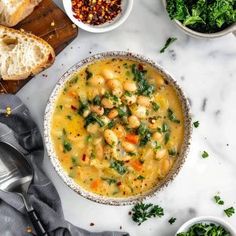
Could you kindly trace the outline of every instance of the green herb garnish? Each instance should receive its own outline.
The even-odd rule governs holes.
[[[209,157],[209,154],[205,151],[203,151],[201,156],[203,157],[201,158],[205,158]]]
[[[124,163],[123,161],[113,160],[112,159],[110,166],[110,168],[112,168],[116,170],[120,175],[124,175],[127,171],[127,169],[125,165],[124,167]]]
[[[145,146],[151,138],[151,133],[147,127],[144,123],[141,123],[141,124],[138,129],[137,131],[140,136],[140,146]]]
[[[158,111],[160,107],[157,103],[153,102],[151,102],[153,110],[156,111]]]
[[[224,211],[227,216],[230,217],[234,214],[235,214],[235,210],[234,207],[231,207],[224,210]]]
[[[100,106],[101,104],[101,100],[100,96],[97,95],[97,97],[96,95],[92,101],[93,105],[95,105]]]
[[[116,184],[117,182],[117,180],[115,179],[102,177],[100,178],[105,181],[110,185],[112,184]]]
[[[160,53],[164,53],[167,48],[175,41],[178,39],[174,37],[169,37],[166,42],[164,46],[160,51]]]
[[[85,123],[84,127],[87,127],[89,124],[94,123],[98,123],[100,127],[102,127],[106,124],[99,118],[101,117],[96,116],[98,115],[94,113],[90,113],[85,119]]]
[[[71,160],[73,166],[78,166],[79,165],[77,157],[73,156],[72,155]]]
[[[132,72],[134,76],[134,79],[137,83],[138,91],[136,92],[140,95],[149,96],[153,94],[155,89],[153,85],[149,84],[149,83],[145,77],[146,77],[146,73],[147,71],[140,69],[139,69],[137,65],[133,64],[131,67]]]
[[[193,121],[193,126],[196,128],[198,128],[200,124],[199,121],[195,121],[194,123]]]
[[[136,178],[139,180],[144,180],[146,178],[144,176],[140,175]]]
[[[86,75],[86,80],[88,80],[93,76],[92,71],[91,73],[87,67],[85,71]]]
[[[174,217],[170,218],[168,222],[172,225],[173,224],[175,223],[176,219],[177,218],[172,218]]]
[[[72,146],[70,142],[68,140],[64,140],[63,143],[63,152],[68,152],[72,150]]]
[[[219,205],[224,205],[224,201],[220,198],[221,197],[217,195],[215,196],[214,197],[215,202]]]
[[[167,115],[170,121],[175,122],[173,123],[178,123],[179,125],[180,121],[180,120],[177,119],[174,113],[171,109],[168,109],[167,111]]]
[[[161,217],[164,215],[164,211],[163,208],[162,208],[157,205],[141,203],[137,203],[132,209],[132,218],[134,222],[138,223],[138,225],[141,225],[142,223],[150,218],[155,217]]]

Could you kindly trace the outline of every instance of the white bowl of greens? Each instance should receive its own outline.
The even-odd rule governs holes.
[[[200,217],[194,218],[188,221],[180,227],[175,236],[225,236],[236,236],[236,230],[225,221],[219,218],[210,216],[202,216],[204,217]]]
[[[191,36],[203,38],[215,38],[223,36],[229,33],[234,33],[236,37],[236,5],[234,0],[213,0],[209,1],[203,0],[187,1],[183,0],[179,1],[173,0],[163,0],[164,5],[170,18],[170,19],[174,20],[178,27],[187,34]]]

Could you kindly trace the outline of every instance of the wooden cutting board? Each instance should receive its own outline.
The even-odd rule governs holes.
[[[51,0],[43,0],[34,10],[34,12],[15,27],[14,28],[18,29],[22,29],[26,31],[34,34],[42,38],[48,42],[54,49],[57,55],[76,37],[78,33],[78,29],[71,21],[65,13]],[[0,93],[12,93],[14,94],[22,88],[32,77],[26,80],[20,81],[4,81],[0,79]]]

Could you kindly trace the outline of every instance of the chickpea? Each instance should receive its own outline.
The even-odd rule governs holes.
[[[154,118],[149,118],[148,128],[149,126],[149,128],[154,130],[158,128],[159,126],[159,122]]]
[[[133,95],[123,95],[122,98],[121,97],[123,103],[130,106],[131,105],[135,103],[137,99],[137,96],[132,94]]]
[[[85,110],[83,113],[83,117],[85,118],[90,114],[90,110]]]
[[[129,117],[128,118],[128,122],[130,127],[133,128],[138,128],[140,126],[140,122],[138,118],[136,117],[138,116],[132,115]]]
[[[158,132],[155,132],[152,137],[153,140],[161,142],[163,138],[162,134]]]
[[[109,119],[113,119],[118,116],[118,111],[115,109],[113,109],[109,112],[108,117]]]
[[[101,160],[102,159],[103,159],[104,152],[102,143],[98,143],[95,147],[96,157]]]
[[[162,86],[166,83],[165,82],[163,78],[159,73],[156,78],[156,82],[158,86]]]
[[[104,115],[100,117],[100,120],[104,122],[105,126],[106,125],[110,122],[110,120],[106,115],[105,117]]]
[[[134,144],[124,141],[122,143],[122,147],[124,148],[126,152],[132,152],[136,151],[136,146]]]
[[[105,68],[104,70],[103,68],[102,75],[107,79],[114,79],[115,78],[115,74],[111,69]]]
[[[155,155],[155,159],[160,160],[165,157],[167,153],[166,149],[160,149],[162,150],[158,150]]]
[[[135,92],[137,90],[137,86],[135,82],[131,81],[125,81],[123,85],[125,90],[131,92]]]
[[[96,123],[92,124],[89,124],[87,127],[87,131],[92,134],[94,134],[98,131],[99,127],[100,126]]]
[[[137,116],[137,117],[141,119],[146,118],[146,114],[147,112],[146,107],[138,105],[134,110],[133,108],[133,114]]]
[[[99,75],[95,75],[97,76],[93,76],[90,80],[89,78],[89,84],[95,87],[95,86],[99,86],[104,85],[105,81],[103,77]]]
[[[112,130],[108,129],[104,131],[104,136],[105,140],[109,145],[114,146],[118,144],[118,139],[116,135]]]
[[[106,84],[107,84],[108,87],[112,90],[118,88],[122,88],[121,82],[118,80],[114,79],[112,80],[108,80]]]
[[[120,98],[123,94],[123,89],[121,88],[115,88],[112,92],[112,94]]]
[[[150,98],[149,98],[145,96],[138,96],[137,101],[138,104],[142,106],[149,107],[150,105]]]
[[[122,125],[118,124],[113,128],[113,130],[114,132],[119,139],[123,139],[121,138],[125,137],[126,133],[126,131],[124,127]]]
[[[103,98],[101,102],[104,107],[107,108],[112,109],[114,106],[113,101],[111,101],[111,100],[107,98]]]
[[[100,106],[94,105],[93,104],[90,108],[92,112],[94,112],[100,116],[102,116],[104,113],[104,108]]]

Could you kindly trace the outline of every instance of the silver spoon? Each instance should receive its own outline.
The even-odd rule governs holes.
[[[39,219],[34,209],[30,203],[28,199],[27,192],[30,185],[33,179],[33,169],[30,164],[22,154],[12,146],[6,143],[0,142],[0,190],[7,192],[13,192],[21,196],[29,216],[33,225],[38,236],[48,236],[48,235],[43,225]]]

